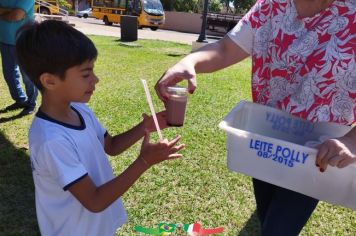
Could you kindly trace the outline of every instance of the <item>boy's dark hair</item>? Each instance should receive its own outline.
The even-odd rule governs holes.
[[[54,20],[47,20],[41,23],[32,23],[24,25],[17,33],[16,48],[17,59],[20,67],[33,82],[39,90],[44,90],[39,78],[44,73],[48,73],[56,75],[63,79],[64,79],[66,70],[74,66],[82,64],[86,61],[95,59],[97,56],[97,51],[94,45],[90,39],[82,33],[75,29],[71,26],[63,22]]]

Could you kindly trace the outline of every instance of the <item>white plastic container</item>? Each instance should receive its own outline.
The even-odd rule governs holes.
[[[218,126],[227,132],[227,162],[228,168],[232,171],[242,173],[260,180],[310,196],[314,198],[334,204],[342,205],[356,210],[356,165],[353,164],[341,169],[329,166],[325,172],[321,173],[315,164],[317,150],[303,145],[309,141],[318,141],[320,137],[340,137],[347,133],[352,127],[326,122],[314,123],[298,118],[280,110],[250,102],[242,101],[235,107],[231,111]]]

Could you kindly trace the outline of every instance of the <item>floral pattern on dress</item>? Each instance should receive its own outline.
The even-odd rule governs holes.
[[[353,124],[356,120],[356,4],[356,0],[336,0],[326,9],[312,17],[302,18],[298,16],[293,0],[258,0],[253,8],[243,17],[243,23],[248,25],[253,31],[254,35],[252,55],[252,94],[254,102],[276,107],[303,118],[316,122],[325,121],[346,124]]]

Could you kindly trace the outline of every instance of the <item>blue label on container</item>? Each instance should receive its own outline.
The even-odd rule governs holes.
[[[266,121],[272,124],[272,129],[278,131],[283,132],[288,134],[292,134],[296,136],[304,136],[309,133],[313,132],[314,127],[313,124],[307,121],[300,120],[296,119],[294,119],[273,113],[269,112],[266,112]]]
[[[249,148],[255,150],[256,150],[257,157],[258,156],[264,159],[269,159],[283,165],[290,167],[294,167],[295,164],[305,164],[308,158],[309,154],[286,147],[279,145],[275,145],[272,143],[267,142],[255,139],[251,139],[250,141]]]

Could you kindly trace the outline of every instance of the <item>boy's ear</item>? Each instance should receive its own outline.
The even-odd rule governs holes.
[[[40,77],[40,81],[43,87],[47,90],[52,90],[56,88],[59,81],[59,77],[55,75],[48,73],[42,73]]]

